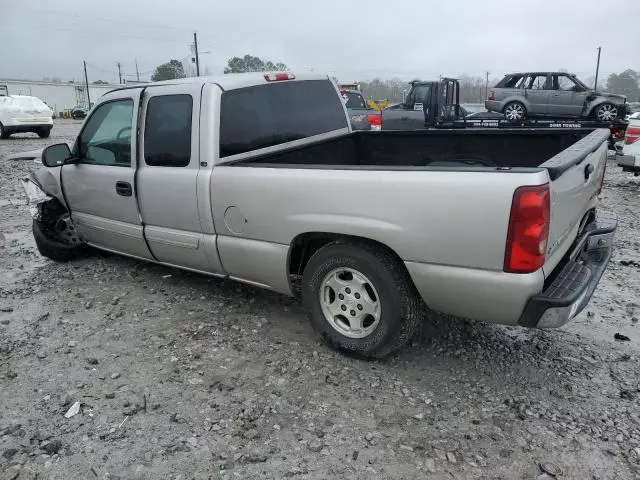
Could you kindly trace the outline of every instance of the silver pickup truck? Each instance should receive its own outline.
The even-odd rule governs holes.
[[[40,253],[55,260],[68,260],[86,245],[147,261],[237,280],[289,295],[299,294],[313,326],[328,344],[340,350],[370,357],[383,357],[407,343],[425,315],[433,311],[495,323],[545,328],[561,326],[585,307],[610,259],[616,220],[596,212],[597,197],[603,183],[608,130],[445,130],[353,132],[336,85],[326,76],[280,73],[231,75],[176,80],[118,89],[106,94],[87,117],[72,149],[66,144],[48,146],[42,153],[43,168],[23,181],[31,202],[34,236]]]

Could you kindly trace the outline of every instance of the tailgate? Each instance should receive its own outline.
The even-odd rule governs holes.
[[[351,124],[352,130],[369,130],[371,129],[368,118],[368,114],[375,113],[373,110],[363,109],[355,109],[348,108],[347,111]]]
[[[576,238],[586,214],[595,207],[605,170],[607,158],[607,144],[610,134],[609,129],[597,129],[573,145],[550,159],[540,166],[547,169],[551,180],[550,186],[551,194],[551,218],[547,248],[547,260],[544,266],[545,277],[549,275],[569,249]]]

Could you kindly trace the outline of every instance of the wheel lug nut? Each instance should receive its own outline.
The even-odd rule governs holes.
[[[349,294],[351,293],[351,289],[347,287],[345,290],[346,293]]]
[[[363,308],[361,304],[358,304],[357,306],[358,310],[362,310]]]
[[[345,305],[341,305],[341,309],[342,311],[346,311],[346,307]]]
[[[341,292],[338,296],[339,299],[342,300],[344,299],[344,296]]]
[[[356,314],[357,313],[353,310],[350,311],[351,316],[355,316]]]
[[[360,299],[361,296],[357,291],[354,295],[356,299]]]

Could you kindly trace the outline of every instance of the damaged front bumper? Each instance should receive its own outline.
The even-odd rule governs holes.
[[[574,243],[573,247],[547,281],[544,289],[541,293],[530,298],[518,323],[525,327],[554,328],[562,326],[581,312],[587,305],[595,289],[609,262],[613,249],[613,240],[617,225],[617,219],[615,214],[607,212],[598,212],[593,220],[585,226],[583,232]]]
[[[28,203],[31,216],[36,220],[41,221],[41,205],[53,199],[54,198],[45,193],[35,179],[31,177],[25,177],[21,179],[21,183],[24,189],[28,199]]]

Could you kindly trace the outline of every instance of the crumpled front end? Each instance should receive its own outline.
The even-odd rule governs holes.
[[[36,181],[31,177],[25,177],[20,180],[22,185],[28,198],[28,201],[30,213],[33,219],[40,221],[42,218],[42,210],[41,205],[53,199],[54,198],[44,192]]]

